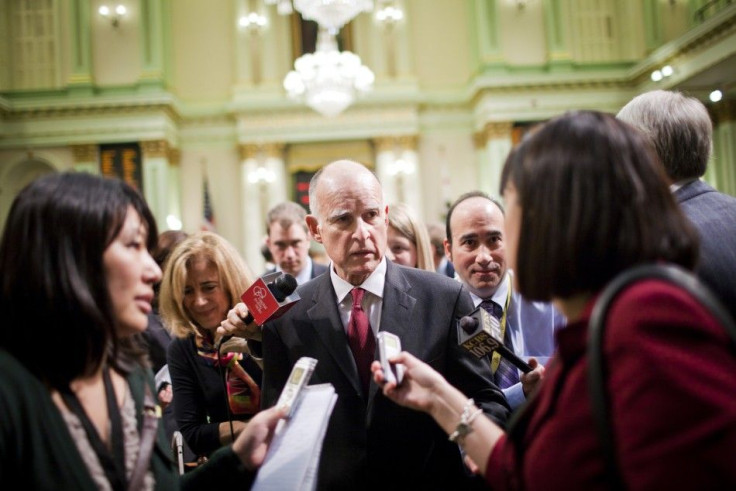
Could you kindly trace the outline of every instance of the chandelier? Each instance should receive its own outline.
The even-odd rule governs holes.
[[[302,17],[306,20],[312,20],[318,23],[319,25],[328,29],[334,34],[348,22],[362,12],[367,12],[373,9],[373,0],[293,0],[295,9],[301,13]]]
[[[305,102],[309,107],[326,116],[335,117],[353,103],[357,94],[365,93],[371,89],[375,78],[373,72],[363,64],[358,56],[348,51],[339,51],[335,37],[326,27],[320,25],[315,52],[303,55],[295,61],[293,70],[288,73],[284,80],[283,85],[290,98]]]

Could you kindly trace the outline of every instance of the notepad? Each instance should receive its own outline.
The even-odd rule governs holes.
[[[318,468],[323,441],[331,414],[337,398],[334,388],[331,384],[319,384],[305,387],[299,403],[290,419],[280,421],[265,459],[256,477],[252,490],[257,491],[287,491],[291,490],[310,491],[316,489]]]

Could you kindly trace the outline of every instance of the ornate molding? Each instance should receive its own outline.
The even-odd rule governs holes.
[[[400,135],[398,136],[384,136],[372,138],[373,145],[377,153],[380,153],[385,151],[402,150],[416,150],[418,146],[419,135]]]
[[[98,156],[98,146],[93,144],[82,144],[80,145],[71,145],[70,147],[72,151],[74,162],[76,164],[82,163],[97,162]]]
[[[251,143],[239,144],[239,152],[241,161],[251,159],[272,158],[283,159],[284,155],[285,143],[277,143],[271,142],[261,144]]]
[[[488,122],[484,127],[481,133],[486,143],[491,140],[496,139],[511,139],[511,136],[513,124],[510,122]]]
[[[168,157],[169,164],[176,167],[179,166],[181,158],[181,153],[180,149],[176,148],[169,148]]]
[[[170,155],[168,142],[164,140],[156,140],[152,141],[141,141],[141,146],[144,158],[164,158],[168,159],[169,155]]]

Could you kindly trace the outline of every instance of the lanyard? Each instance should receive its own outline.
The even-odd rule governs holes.
[[[103,378],[111,427],[112,454],[103,442],[76,395],[70,390],[61,394],[68,408],[80,419],[92,447],[98,458],[113,491],[124,491],[126,487],[126,481],[124,457],[124,441],[121,416],[110,377],[109,371],[106,367],[103,371]]]
[[[501,342],[505,342],[505,335],[507,319],[507,316],[510,304],[512,292],[512,287],[511,276],[507,274],[507,280],[508,284],[507,295],[499,328],[500,332],[499,335],[499,339]],[[492,372],[495,373],[500,363],[501,357],[498,352],[494,351],[492,356],[491,363]]]

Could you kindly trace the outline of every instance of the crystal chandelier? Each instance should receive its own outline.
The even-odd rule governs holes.
[[[309,107],[326,116],[333,117],[340,113],[353,103],[357,93],[364,93],[371,89],[375,77],[372,71],[361,63],[360,57],[351,52],[338,50],[335,35],[328,31],[328,27],[320,25],[315,53],[302,55],[294,62],[294,70],[290,71],[285,78],[283,84],[290,98],[305,102]],[[298,8],[298,1],[294,4]]]
[[[326,27],[330,32],[334,34],[357,15],[362,12],[370,12],[373,8],[373,0],[293,0],[294,8],[301,13],[302,17],[306,20],[312,20],[318,23],[322,27]]]

